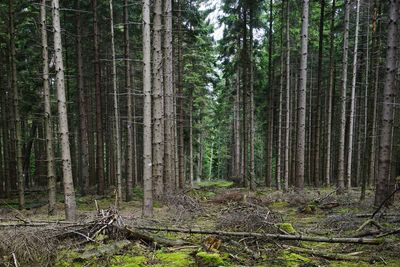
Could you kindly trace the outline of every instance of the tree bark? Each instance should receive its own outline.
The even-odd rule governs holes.
[[[390,172],[392,141],[392,131],[394,126],[393,121],[394,121],[393,114],[394,106],[393,108],[396,91],[397,57],[398,33],[397,24],[399,15],[400,1],[398,0],[390,0],[389,9],[389,16],[387,44],[388,43],[386,59],[386,76],[383,95],[384,95],[382,111],[380,119],[381,123],[379,139],[378,166],[378,172],[375,195],[375,205],[378,205],[390,195],[390,178],[391,174]]]
[[[59,11],[60,9],[58,0],[52,0],[52,15],[53,19],[54,41],[55,58],[56,78],[59,122],[59,130],[61,145],[61,154],[63,175],[64,193],[65,209],[66,219],[73,221],[76,217],[76,209],[75,196],[71,164],[71,158],[69,137],[66,96],[65,97],[64,68],[62,54],[61,32]]]
[[[15,37],[14,14],[14,0],[9,0],[9,20],[10,42],[10,58],[11,80],[11,87],[13,99],[14,119],[15,128],[16,150],[16,159],[18,191],[19,209],[25,209],[25,197],[24,193],[25,187],[25,180],[23,168],[23,159],[22,152],[23,144],[21,126],[21,122],[19,106],[19,94],[17,82],[16,58]]]
[[[153,35],[153,84],[154,88],[153,99],[153,129],[154,133],[153,138],[153,168],[154,190],[154,195],[157,199],[161,198],[164,192],[163,174],[164,160],[164,98],[163,75],[163,64],[162,41],[162,0],[156,0],[154,3]]]
[[[143,117],[143,182],[144,188],[143,217],[152,217],[153,215],[152,169],[152,154],[151,109],[151,51],[150,8],[150,0],[143,0],[142,14],[143,18],[143,92],[144,96]]]
[[[285,129],[284,162],[284,173],[283,189],[286,193],[289,188],[289,168],[290,164],[289,160],[290,144],[290,21],[289,17],[290,11],[290,6],[289,1],[287,1],[286,12],[286,60],[285,64],[286,72],[286,91],[285,114]]]
[[[97,4],[97,0],[92,0],[93,10],[93,31],[94,37],[93,41],[94,49],[94,60],[95,76],[95,80],[96,114],[96,163],[97,185],[97,190],[99,195],[104,195],[104,185],[105,181],[104,172],[104,149],[103,136],[102,113],[102,96],[101,94],[102,90],[101,86],[100,67],[99,46],[99,42],[98,15],[97,10],[98,6]]]
[[[76,27],[77,35],[76,39],[77,67],[77,79],[78,91],[79,125],[79,136],[80,138],[79,143],[81,152],[80,159],[82,183],[82,191],[81,189],[83,195],[87,194],[89,189],[90,184],[89,169],[90,164],[89,161],[89,150],[88,127],[88,119],[86,107],[85,87],[83,73],[82,43],[81,30],[81,15],[78,11],[76,17],[77,22]],[[80,2],[81,1],[77,0],[77,9],[80,10]]]
[[[344,168],[345,154],[345,145],[346,111],[346,102],[347,80],[348,56],[349,28],[350,0],[345,0],[344,7],[344,13],[345,11],[344,20],[344,37],[343,48],[342,71],[342,85],[340,95],[340,116],[339,139],[338,164],[337,179],[338,187],[337,194],[342,194],[344,190],[345,184],[345,172]]]
[[[356,97],[355,93],[356,89],[357,67],[358,48],[359,28],[359,18],[360,0],[357,0],[356,17],[355,40],[354,45],[353,60],[352,83],[351,98],[350,115],[349,119],[348,144],[347,169],[346,175],[347,187],[348,191],[351,187],[352,173],[352,163],[353,149],[354,127],[354,123],[356,103]]]
[[[307,66],[308,44],[308,26],[309,4],[309,0],[303,0],[302,22],[301,35],[301,47],[300,70],[299,84],[298,95],[298,105],[297,110],[298,114],[297,119],[297,141],[296,164],[296,190],[303,191],[304,187],[304,169],[305,147],[305,130],[306,108],[306,97],[307,75]]]

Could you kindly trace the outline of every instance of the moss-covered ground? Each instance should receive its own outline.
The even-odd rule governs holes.
[[[315,190],[309,189],[300,195],[293,192],[284,193],[266,189],[251,192],[242,188],[234,188],[232,182],[222,181],[207,181],[197,184],[196,188],[163,201],[156,201],[154,208],[154,219],[146,220],[141,218],[141,203],[143,195],[141,190],[135,188],[133,201],[122,203],[118,210],[125,224],[133,226],[146,225],[162,228],[166,227],[203,229],[221,231],[241,231],[280,234],[292,234],[333,237],[362,237],[373,238],[382,233],[400,228],[399,200],[389,209],[384,211],[398,216],[376,218],[377,223],[383,228],[379,230],[373,223],[359,229],[367,219],[364,215],[373,212],[372,201],[372,192],[368,191],[366,200],[362,202],[358,200],[360,192],[354,191],[339,197],[334,194],[329,194],[333,188]],[[396,234],[385,237],[385,243],[378,245],[344,244],[301,241],[282,241],[245,238],[233,238],[225,236],[176,233],[159,231],[152,234],[168,239],[185,241],[184,245],[168,247],[161,244],[150,243],[125,237],[112,237],[99,235],[95,241],[69,246],[61,242],[49,265],[56,266],[129,266],[133,267],[150,266],[211,266],[377,266],[400,266],[400,235]],[[18,212],[15,208],[16,199],[0,201],[0,209],[4,215],[0,224],[8,223],[16,218],[28,218],[33,221],[63,220],[63,205],[61,195],[55,216],[47,216],[47,208],[45,204],[45,195],[28,196],[28,210]],[[77,196],[79,219],[82,223],[95,217],[95,200],[100,209],[104,209],[116,203],[111,193],[109,197]],[[12,265],[12,255],[1,255],[0,266]],[[20,266],[34,266],[33,262],[28,263],[19,258]],[[1,227],[0,231],[10,231],[8,227]],[[38,258],[36,264],[41,263]]]

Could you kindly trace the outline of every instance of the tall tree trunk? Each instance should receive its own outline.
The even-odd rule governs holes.
[[[43,83],[44,107],[45,139],[46,137],[46,156],[47,168],[48,190],[48,201],[49,199],[48,211],[49,215],[53,215],[55,213],[56,195],[56,183],[55,160],[53,142],[53,131],[51,117],[51,103],[49,83],[49,70],[48,63],[49,65],[48,52],[47,30],[46,1],[47,0],[42,0],[40,9],[41,23],[42,45],[42,49],[43,71],[42,75]]]
[[[268,34],[269,38],[268,51],[268,88],[269,92],[268,103],[268,118],[267,141],[267,146],[266,150],[267,154],[266,165],[266,171],[265,182],[267,187],[271,186],[272,177],[273,157],[273,128],[274,130],[273,124],[274,118],[273,114],[274,110],[273,99],[273,83],[272,78],[273,80],[272,69],[272,57],[273,45],[272,34],[273,28],[272,30],[273,24],[273,0],[270,0],[269,7],[269,25]]]
[[[153,84],[154,88],[153,99],[153,129],[154,133],[153,138],[153,171],[154,191],[154,195],[158,200],[162,197],[164,190],[163,176],[164,158],[164,98],[163,75],[163,64],[162,41],[162,0],[156,0],[154,3],[153,35]]]
[[[184,160],[184,113],[183,106],[184,108],[183,95],[183,80],[184,70],[183,45],[182,12],[182,0],[178,0],[178,16],[177,21],[178,27],[177,31],[178,31],[177,41],[178,57],[178,67],[177,88],[178,86],[177,102],[178,112],[177,110],[179,120],[178,121],[178,138],[177,142],[178,148],[178,158],[179,162],[178,167],[178,172],[179,188],[183,190],[185,183]]]
[[[325,0],[320,0],[320,10],[319,33],[318,59],[317,78],[317,97],[316,102],[315,131],[315,141],[314,139],[315,144],[314,151],[315,151],[314,158],[314,168],[313,181],[315,186],[319,186],[321,181],[320,169],[321,163],[320,150],[321,128],[321,99],[320,99],[322,83],[322,74],[323,52],[323,44],[324,18]]]
[[[83,73],[82,43],[81,32],[81,16],[80,12],[77,12],[76,21],[77,19],[76,29],[77,33],[76,42],[77,64],[77,74],[78,96],[79,118],[79,132],[80,142],[79,142],[81,153],[80,160],[82,183],[82,191],[81,189],[83,195],[87,194],[89,189],[90,184],[89,169],[90,164],[89,159],[89,150],[88,127],[88,119],[86,107],[85,87]],[[80,2],[81,1],[77,0],[77,9],[80,10]]]
[[[357,0],[356,17],[355,41],[354,45],[353,60],[352,83],[351,98],[351,102],[349,122],[349,132],[348,140],[349,144],[347,160],[347,171],[346,173],[347,189],[351,189],[352,171],[352,158],[353,150],[354,126],[354,122],[356,102],[356,97],[355,93],[356,89],[357,67],[358,49],[359,27],[359,18],[360,0]]]
[[[100,68],[99,45],[99,35],[98,22],[97,15],[98,17],[97,8],[97,0],[92,0],[93,10],[93,30],[94,38],[93,42],[94,46],[94,61],[95,75],[95,79],[96,115],[96,164],[97,184],[98,182],[97,190],[99,195],[104,195],[104,185],[105,181],[104,172],[104,148],[103,137],[102,114],[102,96],[101,94],[102,90],[101,85]]]
[[[190,181],[191,187],[193,187],[194,181],[194,167],[193,144],[193,88],[190,89],[189,102],[189,171]]]
[[[122,187],[121,166],[122,162],[121,149],[120,121],[119,115],[118,102],[117,76],[116,69],[116,59],[115,52],[114,35],[113,4],[112,0],[109,0],[110,14],[110,22],[111,42],[112,64],[113,95],[114,121],[114,141],[115,145],[114,146],[116,150],[116,169],[117,191],[118,195],[117,199],[118,205],[121,200],[122,196]]]
[[[143,92],[144,96],[143,117],[143,178],[144,192],[143,215],[145,217],[152,217],[153,215],[152,169],[152,148],[151,115],[151,45],[150,12],[150,0],[143,0],[143,7],[142,11],[143,21]]]
[[[283,38],[283,24],[281,25],[280,46],[281,55],[280,58],[280,82],[278,102],[278,127],[277,132],[278,130],[277,139],[277,153],[276,176],[276,188],[277,190],[281,190],[281,178],[282,172],[281,174],[282,166],[282,154],[283,156],[282,149],[282,118],[283,110],[282,112],[283,102],[283,97],[284,65],[284,61]],[[283,7],[281,10],[281,14],[282,22],[283,20],[284,15]]]
[[[125,62],[125,84],[127,92],[127,136],[127,167],[126,190],[126,201],[131,201],[133,197],[133,189],[134,179],[133,175],[134,167],[134,159],[133,155],[134,143],[133,129],[134,125],[133,120],[133,111],[132,100],[133,94],[131,78],[130,48],[130,44],[129,40],[130,38],[129,29],[129,25],[128,0],[124,0],[124,40],[125,48],[124,46]]]
[[[235,111],[234,112],[235,118],[234,116],[235,121],[234,138],[235,138],[234,143],[234,156],[235,154],[234,160],[235,158],[234,165],[234,171],[233,175],[235,180],[238,181],[240,180],[241,168],[240,164],[241,160],[241,156],[240,153],[241,149],[240,136],[240,67],[238,63],[236,65],[236,78],[235,76],[236,84],[235,82],[236,92],[234,106]],[[238,38],[238,50],[240,47],[240,38]]]
[[[302,22],[301,35],[301,47],[300,70],[299,84],[298,95],[298,101],[297,134],[297,142],[296,165],[296,190],[303,191],[304,187],[304,169],[305,147],[305,129],[306,107],[306,97],[307,75],[307,67],[308,45],[308,26],[309,4],[309,0],[303,0]]]
[[[391,192],[390,183],[390,178],[391,174],[390,171],[392,143],[392,131],[394,126],[393,109],[396,92],[397,57],[398,33],[397,27],[400,5],[400,0],[390,0],[389,9],[389,19],[387,43],[388,45],[386,59],[386,76],[383,95],[384,95],[382,108],[380,133],[379,137],[378,172],[375,195],[375,206],[380,205],[388,196]]]
[[[344,37],[343,48],[342,71],[342,85],[340,95],[340,119],[339,140],[338,163],[337,180],[338,178],[338,187],[337,194],[342,194],[344,190],[345,184],[345,163],[344,165],[345,157],[345,145],[346,111],[346,102],[347,80],[348,57],[349,37],[349,22],[350,4],[350,0],[345,0],[345,5],[344,9],[345,14],[344,19]]]
[[[71,157],[68,132],[67,104],[66,102],[64,78],[64,68],[62,54],[62,52],[60,18],[59,11],[60,9],[58,0],[52,0],[52,15],[53,19],[54,41],[55,58],[56,78],[59,122],[59,131],[61,143],[61,154],[63,175],[65,210],[66,218],[68,220],[75,220],[76,216],[76,209],[75,196],[72,173],[71,162]]]
[[[14,0],[9,0],[9,21],[10,43],[10,58],[11,80],[11,87],[13,98],[14,120],[15,128],[16,150],[16,159],[18,190],[19,208],[24,210],[25,206],[25,198],[24,194],[25,186],[25,181],[23,169],[23,159],[22,152],[23,144],[21,126],[21,122],[19,106],[19,95],[17,81],[16,58],[15,37],[14,14]]]
[[[290,9],[289,11],[290,6],[289,1],[287,1],[286,12],[286,60],[285,64],[286,72],[286,91],[285,114],[285,138],[284,151],[285,149],[284,156],[284,174],[283,189],[286,193],[289,188],[289,168],[290,164],[289,160],[290,144],[290,18],[289,20]]]
[[[335,71],[334,72],[335,59],[334,54],[335,56],[334,39],[334,27],[336,8],[336,0],[333,0],[332,7],[330,27],[330,41],[329,64],[329,87],[327,104],[328,104],[327,110],[326,137],[326,142],[325,165],[325,177],[324,181],[326,186],[329,186],[331,182],[331,156],[332,150],[331,152],[332,134],[332,113],[334,85],[334,79],[335,79],[334,75]]]
[[[165,148],[164,163],[165,187],[166,193],[171,193],[175,187],[175,163],[174,140],[174,107],[173,84],[173,69],[172,46],[172,0],[166,0],[164,3],[164,27],[165,31],[164,38],[164,84],[165,96],[164,103],[165,117]]]
[[[249,42],[250,40],[249,49],[249,76],[250,98],[250,124],[249,128],[250,132],[249,140],[250,152],[250,158],[249,162],[250,168],[250,178],[249,182],[250,190],[255,190],[255,115],[254,92],[254,74],[253,51],[253,9],[254,8],[250,7],[250,31],[249,36],[250,34]]]

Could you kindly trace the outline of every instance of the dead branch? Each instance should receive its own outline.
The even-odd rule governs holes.
[[[295,252],[299,253],[298,252],[307,254],[332,260],[354,261],[370,261],[370,259],[367,259],[352,255],[343,254],[337,253],[333,253],[319,250],[303,248],[291,246],[285,246],[283,247]]]
[[[155,227],[137,226],[136,229],[146,230],[151,231],[159,231],[176,232],[192,234],[207,234],[228,236],[243,237],[251,237],[258,238],[266,240],[292,240],[305,241],[316,242],[339,243],[350,243],[363,244],[376,245],[380,244],[385,241],[381,239],[359,238],[325,237],[315,236],[293,235],[271,234],[251,232],[234,232],[206,230],[193,229],[173,228],[161,228]]]

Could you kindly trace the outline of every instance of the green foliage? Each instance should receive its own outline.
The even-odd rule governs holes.
[[[197,261],[199,264],[199,266],[218,267],[216,266],[227,266],[227,263],[225,262],[225,258],[218,253],[210,253],[206,252],[202,251],[204,252],[198,252],[196,255]]]
[[[221,180],[212,180],[208,181],[203,181],[196,184],[201,188],[228,188],[233,186],[235,184],[231,181]]]

